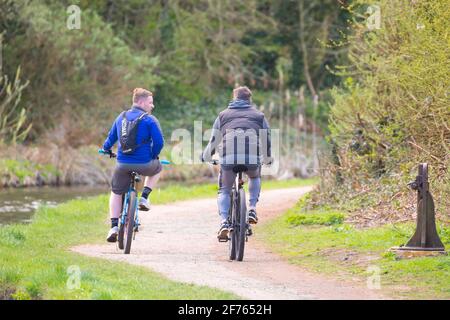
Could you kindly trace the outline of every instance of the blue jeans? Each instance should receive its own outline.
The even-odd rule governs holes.
[[[221,165],[218,182],[219,184],[218,198],[218,202],[219,214],[222,220],[226,220],[229,215],[230,203],[231,199],[230,195],[232,188],[234,182],[237,174],[233,172],[233,165]],[[250,207],[255,207],[259,199],[260,192],[261,186],[261,165],[247,165],[248,169],[245,173],[249,179],[249,190],[250,196],[249,203]]]

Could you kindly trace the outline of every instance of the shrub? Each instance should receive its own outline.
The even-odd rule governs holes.
[[[337,207],[361,211],[366,207],[376,207],[380,213],[372,218],[379,222],[412,217],[414,200],[411,191],[406,188],[406,183],[417,176],[417,165],[422,162],[430,163],[431,191],[435,197],[437,212],[444,216],[449,215],[450,201],[448,194],[448,174],[450,166],[450,111],[448,104],[450,81],[450,62],[448,54],[448,46],[450,13],[447,0],[425,1],[393,1],[383,0],[378,2],[381,10],[382,24],[380,29],[368,31],[365,22],[355,21],[352,26],[354,34],[349,37],[349,58],[352,64],[344,68],[342,74],[346,79],[344,88],[335,88],[332,93],[334,102],[331,108],[330,133],[329,139],[334,149],[321,185],[321,191],[313,199],[318,203],[337,203]],[[364,1],[355,1],[354,11]]]
[[[27,136],[31,128],[31,124],[28,124],[27,118],[26,109],[20,107],[20,103],[23,90],[27,87],[28,82],[22,83],[20,79],[20,68],[18,68],[13,82],[10,82],[7,76],[0,74],[0,143],[9,143],[16,144],[16,142],[22,142]]]

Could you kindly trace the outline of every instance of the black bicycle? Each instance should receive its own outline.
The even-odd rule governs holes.
[[[242,261],[244,256],[245,244],[248,240],[248,237],[252,235],[252,230],[249,223],[246,202],[246,197],[244,187],[243,173],[249,169],[244,165],[235,165],[232,169],[237,175],[231,191],[231,199],[228,222],[231,226],[231,230],[227,239],[218,238],[219,242],[229,242],[229,259],[232,260]],[[210,162],[214,165],[218,164],[217,159]]]

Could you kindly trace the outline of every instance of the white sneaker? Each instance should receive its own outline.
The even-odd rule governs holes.
[[[117,241],[118,233],[119,230],[117,226],[111,228],[108,234],[107,239],[108,242],[115,242]]]
[[[150,209],[150,201],[142,197],[141,197],[139,201],[139,210],[144,211],[149,211]]]

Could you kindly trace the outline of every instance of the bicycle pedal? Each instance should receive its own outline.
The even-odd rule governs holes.
[[[221,242],[226,242],[230,239],[228,238],[224,239],[226,238],[222,238],[218,237],[218,241]]]

